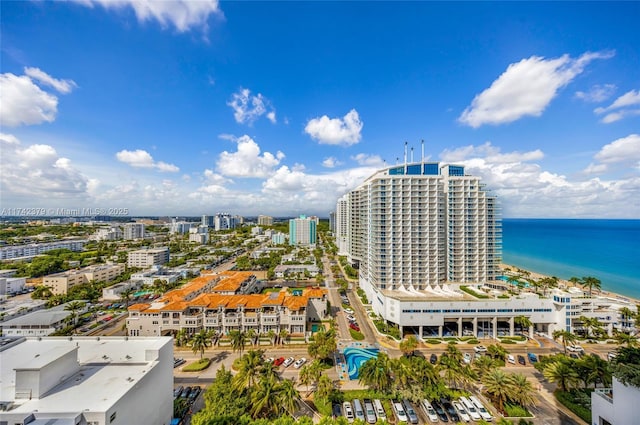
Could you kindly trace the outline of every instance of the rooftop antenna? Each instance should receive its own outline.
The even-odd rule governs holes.
[[[421,151],[422,149],[421,156],[421,162],[424,162],[424,139],[422,139],[421,144]]]
[[[404,163],[406,167],[407,161],[407,143],[405,140],[404,155]]]
[[[410,156],[410,162],[412,163],[414,162],[414,158],[413,153],[414,153],[414,149],[412,146]]]
[[[399,162],[399,157],[396,157],[396,166]]]

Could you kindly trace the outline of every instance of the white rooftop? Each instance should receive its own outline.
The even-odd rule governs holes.
[[[0,345],[0,402],[14,402],[11,412],[76,412],[86,410],[99,412],[108,410],[114,402],[122,397],[149,371],[158,365],[158,352],[166,343],[171,344],[171,337],[147,338],[119,337],[45,337],[43,338],[21,338],[12,344]],[[36,370],[48,365],[77,349],[78,368],[68,376],[55,377],[61,381],[38,399],[16,399],[16,370]]]

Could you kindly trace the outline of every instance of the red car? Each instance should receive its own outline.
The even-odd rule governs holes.
[[[354,330],[359,332],[360,330],[359,326],[355,322],[351,322],[349,325],[350,328]]]
[[[285,358],[283,357],[279,357],[281,358],[277,358],[274,362],[274,365],[277,366],[278,366],[282,365],[285,360]]]

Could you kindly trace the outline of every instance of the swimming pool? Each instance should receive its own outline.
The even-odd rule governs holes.
[[[147,290],[144,290],[136,292],[133,295],[133,297],[139,297],[145,295],[152,294],[153,292],[154,291]]]
[[[498,280],[501,280],[514,286],[517,286],[517,284],[518,283],[514,282],[513,283],[508,280],[510,278],[507,276],[502,275],[497,277]],[[530,287],[530,283],[528,282],[522,282],[523,286],[523,287],[528,288]]]
[[[351,380],[358,379],[358,372],[363,363],[370,359],[377,357],[379,349],[368,348],[352,347],[346,347],[343,352],[346,361],[347,367],[348,375]]]

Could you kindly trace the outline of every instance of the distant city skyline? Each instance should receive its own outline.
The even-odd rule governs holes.
[[[385,166],[404,162],[405,141],[415,161],[422,159],[422,139],[426,161],[463,165],[468,173],[479,177],[498,198],[505,218],[640,218],[640,140],[640,57],[637,53],[639,2],[534,3],[360,2],[238,2],[196,1],[154,2],[79,0],[67,2],[3,2],[0,20],[0,93],[0,209],[59,209],[102,212],[126,210],[126,216],[198,216],[223,212],[248,216],[294,217],[302,213],[327,218],[339,198]]]

